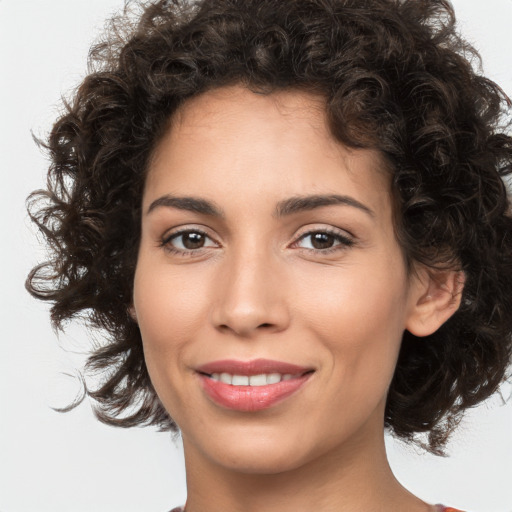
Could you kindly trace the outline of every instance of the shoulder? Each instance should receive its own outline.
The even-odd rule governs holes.
[[[446,507],[442,505],[436,505],[436,512],[465,512],[451,507]],[[182,507],[176,507],[169,511],[170,512],[184,512],[184,508]]]

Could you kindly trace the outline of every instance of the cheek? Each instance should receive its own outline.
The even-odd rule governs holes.
[[[192,401],[187,393],[186,382],[182,377],[188,374],[187,356],[190,352],[190,341],[204,325],[204,319],[207,314],[208,300],[204,280],[197,274],[183,272],[183,268],[177,269],[140,254],[134,280],[134,305],[142,338],[145,361],[151,381],[162,403],[171,416],[179,425],[186,424],[187,415],[182,411],[190,411]]]
[[[334,380],[350,380],[351,389],[367,386],[371,381],[377,388],[387,387],[393,374],[405,325],[406,297],[406,280],[404,274],[383,273],[382,268],[393,268],[388,266],[366,266],[362,267],[322,269],[330,274],[310,279],[303,279],[301,289],[297,291],[296,296],[301,298],[301,321],[304,329],[309,330],[314,337],[321,340],[323,347],[330,353],[331,369]]]
[[[210,301],[207,284],[200,272],[184,271],[182,266],[177,268],[157,261],[153,258],[140,254],[134,281],[134,305],[141,334],[147,368],[157,391],[161,388],[161,384],[173,379],[187,362],[184,356],[190,339],[204,326]]]
[[[146,340],[149,344],[171,344],[184,337],[199,324],[209,301],[208,286],[201,271],[184,270],[182,266],[163,265],[152,258],[146,258],[141,254],[137,267],[134,284],[134,303],[141,332],[147,333]]]
[[[399,271],[390,271],[394,266],[392,262],[388,263],[366,264],[362,262],[336,267],[319,267],[314,271],[304,272],[294,277],[296,288],[294,295],[302,314],[306,314],[309,320],[320,329],[325,328],[326,332],[350,333],[356,337],[376,328],[385,338],[386,332],[393,332],[404,327],[407,296],[407,284],[405,274]]]

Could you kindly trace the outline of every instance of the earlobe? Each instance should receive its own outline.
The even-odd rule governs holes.
[[[415,278],[412,307],[406,323],[406,329],[414,335],[419,337],[428,336],[438,330],[459,308],[465,281],[465,274],[461,271],[423,269]]]
[[[137,323],[138,322],[137,317],[136,311],[134,306],[133,304],[129,306],[128,311],[129,314],[133,321]]]

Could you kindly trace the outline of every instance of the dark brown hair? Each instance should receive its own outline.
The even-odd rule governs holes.
[[[447,0],[206,0],[195,2],[172,0],[143,5],[137,23],[130,25],[129,17],[117,19],[109,36],[91,50],[89,73],[56,122],[45,145],[52,159],[46,190],[32,193],[28,208],[51,248],[50,260],[32,269],[26,287],[35,297],[52,302],[51,317],[56,326],[80,314],[107,333],[107,342],[92,352],[87,367],[103,376],[100,385],[86,392],[95,400],[97,416],[106,423],[122,426],[152,424],[164,429],[177,429],[153,390],[145,365],[139,328],[129,315],[140,231],[140,207],[148,159],[176,109],[188,98],[236,82],[261,93],[293,88],[322,94],[332,134],[348,147],[377,149],[388,161],[392,170],[396,212],[396,234],[408,261],[464,271],[466,279],[461,306],[455,315],[435,333],[421,340],[405,332],[394,378],[389,391],[385,416],[386,426],[399,437],[416,441],[418,433],[428,433],[427,448],[438,454],[464,411],[490,396],[505,378],[512,347],[512,217],[503,178],[512,172],[512,140],[506,123],[511,103],[497,85],[477,72],[478,54],[456,34],[454,13]]]

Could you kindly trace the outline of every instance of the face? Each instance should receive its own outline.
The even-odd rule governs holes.
[[[349,150],[332,139],[326,126],[321,99],[297,91],[258,95],[237,86],[209,92],[185,103],[156,150],[149,169],[143,202],[142,235],[135,277],[133,312],[140,326],[148,370],[159,398],[181,429],[186,452],[231,469],[247,472],[279,472],[298,467],[326,453],[338,453],[382,436],[385,399],[392,378],[402,336],[416,302],[417,290],[407,275],[401,250],[394,236],[389,176],[378,154],[368,150]]]

